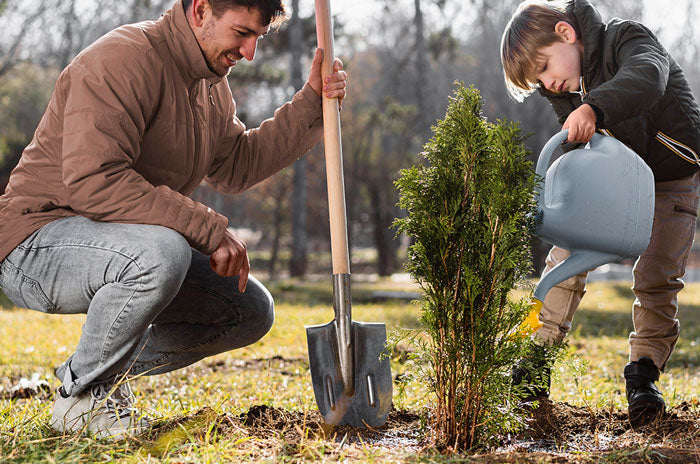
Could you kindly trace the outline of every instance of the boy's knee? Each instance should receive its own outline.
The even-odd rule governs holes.
[[[634,279],[633,290],[636,296],[650,294],[656,299],[663,298],[663,293],[668,293],[671,298],[683,287],[683,283],[680,277],[682,274],[682,270],[678,264],[670,260],[660,257],[642,255],[639,259],[634,268]]]

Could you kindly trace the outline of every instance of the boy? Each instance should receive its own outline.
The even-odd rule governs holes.
[[[630,419],[633,425],[643,425],[664,412],[665,404],[661,393],[655,385],[678,339],[677,294],[683,287],[682,278],[695,232],[699,193],[700,111],[680,67],[649,30],[638,22],[616,19],[604,24],[598,12],[588,0],[558,1],[522,2],[506,27],[501,44],[501,56],[508,92],[519,101],[536,90],[550,101],[563,128],[570,130],[564,151],[575,148],[576,144],[588,142],[596,130],[617,138],[632,148],[652,169],[656,182],[655,217],[650,245],[635,263],[633,289],[636,297],[633,307],[634,332],[629,335],[630,359],[624,370]],[[549,343],[562,340],[570,329],[573,315],[585,291],[586,272],[559,284],[547,294],[540,316],[543,326],[535,333],[539,339]],[[546,272],[568,256],[568,251],[553,247],[547,258]],[[519,384],[531,374],[514,369],[513,383]],[[541,388],[533,393],[547,396],[549,391]]]

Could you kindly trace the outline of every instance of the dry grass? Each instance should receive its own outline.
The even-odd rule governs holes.
[[[47,427],[53,396],[49,390],[27,398],[10,398],[12,386],[36,373],[54,389],[58,384],[52,372],[78,342],[83,316],[50,316],[19,309],[0,311],[0,425],[0,462],[123,462],[127,463],[310,462],[612,462],[697,462],[700,418],[697,397],[700,386],[700,284],[692,284],[680,294],[682,337],[660,385],[674,414],[665,423],[641,434],[627,427],[622,369],[627,360],[627,336],[630,329],[631,294],[628,284],[592,283],[576,318],[570,341],[575,360],[557,370],[549,412],[536,417],[525,435],[513,439],[496,452],[461,455],[446,450],[440,453],[425,447],[421,440],[423,426],[418,415],[393,413],[388,425],[379,430],[360,432],[348,429],[328,429],[317,414],[308,369],[304,325],[324,323],[331,319],[330,282],[308,283],[288,281],[277,284],[272,294],[283,295],[285,301],[278,301],[275,327],[262,341],[248,348],[213,357],[182,370],[165,375],[135,379],[138,405],[159,420],[151,434],[112,444],[85,437],[59,437]],[[355,285],[354,319],[368,321],[386,321],[388,327],[418,327],[419,309],[413,304],[398,302],[370,303],[372,290],[383,288],[416,290],[395,282],[375,282]],[[420,414],[430,403],[420,383],[409,383],[402,397],[394,397],[395,406]],[[394,376],[403,373],[406,368],[397,358],[391,363]]]

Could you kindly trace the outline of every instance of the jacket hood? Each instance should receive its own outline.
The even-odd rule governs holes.
[[[209,69],[203,53],[186,17],[181,0],[177,0],[171,9],[164,13],[158,22],[162,25],[165,39],[173,59],[188,84],[200,79],[206,79],[212,84],[216,84],[222,79]]]
[[[588,0],[575,0],[572,2],[573,14],[577,21],[580,32],[584,48],[584,55],[582,65],[582,72],[584,75],[592,72],[600,67],[601,56],[599,52],[603,38],[603,34],[605,29],[605,25],[599,12]]]

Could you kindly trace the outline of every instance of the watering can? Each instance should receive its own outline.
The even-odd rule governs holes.
[[[549,166],[554,150],[567,139],[568,131],[564,130],[551,138],[543,147],[536,166],[536,174],[545,180],[536,187],[537,206],[535,235],[548,243],[570,251],[571,255],[542,276],[534,292],[531,312],[519,329],[520,334],[529,335],[542,325],[538,318],[545,296],[552,287],[571,277],[601,265],[625,258],[634,258],[644,252],[650,241],[654,212],[655,189],[652,171],[637,154],[617,139],[596,133],[585,147],[573,150],[565,154]]]

